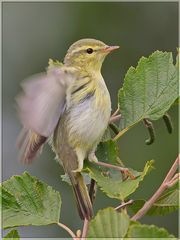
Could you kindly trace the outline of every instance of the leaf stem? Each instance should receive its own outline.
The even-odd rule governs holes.
[[[85,217],[84,222],[82,233],[81,240],[86,239],[88,231],[89,223],[89,222]]]
[[[119,131],[119,132],[113,139],[113,141],[117,141],[120,137],[128,131],[132,126],[128,127],[123,129],[124,130]]]
[[[143,207],[130,219],[135,221],[137,220],[144,216],[146,213],[152,206],[161,195],[171,184],[173,179],[175,179],[176,182],[177,177],[174,176],[174,175],[177,169],[178,168],[180,155],[178,155],[178,156],[173,164],[171,168],[167,174],[163,182],[160,186],[159,188],[154,194],[143,206]],[[173,182],[174,184],[174,181]]]
[[[59,222],[56,224],[68,232],[69,234],[73,239],[74,240],[78,240],[77,236],[76,236],[72,230],[65,225]]]

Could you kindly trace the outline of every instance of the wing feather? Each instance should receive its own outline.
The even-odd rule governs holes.
[[[52,133],[57,124],[58,121],[65,108],[66,97],[66,93],[67,87],[75,80],[75,76],[72,71],[68,71],[62,67],[63,68],[56,68],[51,69],[49,73],[45,74],[45,73],[38,74],[23,82],[22,85],[23,92],[16,99],[17,105],[17,109],[21,122],[26,129],[29,129],[40,135],[45,137],[49,137]]]
[[[30,130],[23,128],[17,142],[17,146],[20,150],[19,157],[21,162],[25,164],[29,164],[35,159],[38,154],[40,154],[44,144],[46,142],[47,138],[48,137],[41,136],[35,133]]]
[[[32,162],[41,151],[44,145],[48,138],[53,132],[57,124],[59,119],[65,108],[66,100],[66,94],[68,86],[75,80],[76,72],[71,68],[68,69],[64,67],[51,67],[47,73],[43,73],[32,76],[21,84],[23,91],[16,99],[17,105],[17,109],[23,128],[17,142],[17,145],[20,150],[20,156],[21,162],[27,164]]]

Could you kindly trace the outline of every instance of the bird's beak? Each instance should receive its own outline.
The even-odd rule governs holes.
[[[113,51],[117,49],[119,49],[120,46],[108,46],[104,48],[104,51],[108,53],[109,52]]]

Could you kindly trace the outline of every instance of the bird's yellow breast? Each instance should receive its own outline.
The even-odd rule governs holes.
[[[111,105],[110,96],[104,81],[100,73],[99,75],[88,76],[83,83],[86,84],[81,89],[80,86],[82,86],[82,82],[80,83],[78,92],[77,83],[72,88],[69,98],[68,107],[65,113],[66,121],[66,126],[68,134],[68,138],[71,145],[75,148],[80,146],[85,148],[89,151],[95,145],[99,142],[105,131],[107,127],[110,116],[111,110]]]

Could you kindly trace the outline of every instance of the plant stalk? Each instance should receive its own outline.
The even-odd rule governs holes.
[[[152,206],[156,201],[169,186],[169,183],[171,183],[173,177],[178,167],[179,164],[180,154],[176,159],[171,168],[167,174],[163,182],[160,186],[159,188],[154,194],[143,206],[131,219],[131,220],[136,221],[145,215],[146,213]]]
[[[81,240],[86,239],[88,231],[89,223],[89,222],[85,217],[84,222],[82,233]]]
[[[73,239],[74,240],[78,240],[77,236],[76,236],[72,230],[65,225],[59,222],[56,224],[68,232],[69,234]]]

